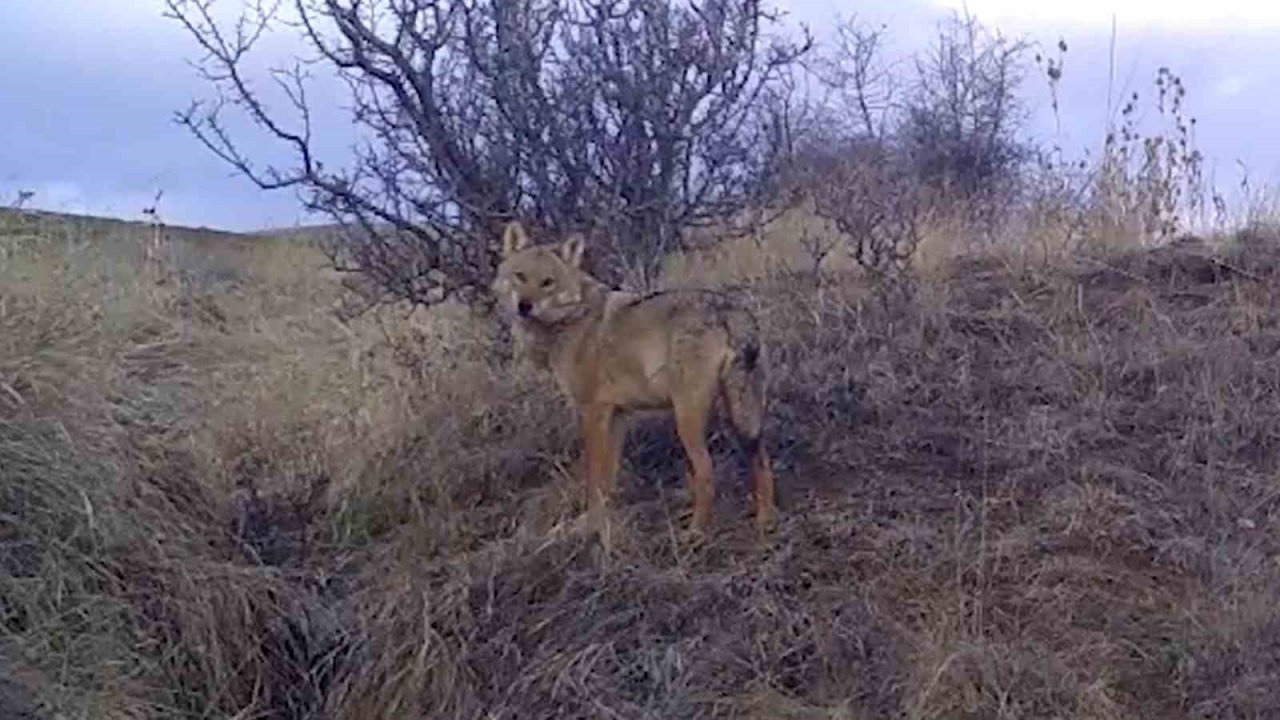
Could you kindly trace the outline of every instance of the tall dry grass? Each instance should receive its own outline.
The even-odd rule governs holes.
[[[819,284],[798,268],[751,255],[726,276],[690,272],[686,282],[748,282],[770,341],[774,398],[769,441],[777,463],[784,524],[771,544],[757,545],[747,519],[743,470],[720,435],[713,438],[721,476],[716,531],[703,548],[676,541],[686,502],[670,423],[655,421],[638,427],[625,457],[616,552],[607,558],[578,526],[572,419],[545,380],[491,351],[490,327],[460,310],[383,310],[343,325],[330,312],[341,290],[305,245],[267,241],[177,248],[164,278],[144,275],[125,236],[111,240],[6,234],[0,276],[0,713],[20,717],[511,717],[1004,718],[1267,717],[1280,703],[1277,471],[1280,467],[1280,305],[1273,290],[1280,254],[1277,237],[1257,231],[1218,248],[1195,243],[1076,256],[956,253],[928,267],[913,294],[886,297],[838,266]],[[763,240],[785,244],[790,225]]]
[[[414,426],[423,393],[388,356],[374,352],[401,323],[373,319],[343,326],[330,314],[339,287],[319,271],[321,256],[301,246],[265,241],[207,252],[197,242],[171,247],[169,271],[156,278],[142,264],[132,237],[87,240],[63,234],[9,233],[0,270],[0,430],[0,485],[5,571],[0,579],[4,634],[0,663],[22,682],[12,692],[15,705],[39,706],[71,716],[235,714],[258,705],[306,715],[320,696],[308,689],[309,657],[294,657],[300,624],[332,616],[313,588],[298,583],[313,552],[335,554],[377,529],[395,526],[418,490],[402,485],[391,500],[367,491],[382,466],[419,436],[444,437]],[[355,509],[383,503],[382,513]]]

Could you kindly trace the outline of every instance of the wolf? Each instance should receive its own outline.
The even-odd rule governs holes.
[[[554,376],[560,388],[578,411],[583,440],[581,469],[585,476],[589,513],[602,518],[613,496],[629,416],[640,411],[672,411],[686,458],[686,475],[693,500],[689,531],[701,537],[711,521],[714,496],[712,461],[706,445],[707,426],[717,402],[723,407],[750,462],[756,525],[763,535],[777,526],[773,471],[762,437],[766,416],[766,365],[755,316],[720,292],[680,290],[641,294],[613,290],[581,268],[586,242],[578,235],[552,245],[533,245],[522,223],[513,220],[503,228],[502,257],[492,286],[525,356]]]

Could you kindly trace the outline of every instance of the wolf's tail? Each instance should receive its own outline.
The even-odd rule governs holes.
[[[760,358],[760,346],[757,341],[753,340],[748,342],[738,349],[732,362],[744,373],[753,373],[758,369]]]
[[[721,374],[721,388],[732,424],[751,450],[758,444],[763,429],[766,401],[766,371],[762,348],[758,341],[753,340],[739,346],[732,357],[726,364]]]

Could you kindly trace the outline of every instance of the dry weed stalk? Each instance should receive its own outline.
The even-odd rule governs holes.
[[[163,279],[168,273],[168,265],[164,230],[165,226],[159,211],[160,201],[163,195],[163,188],[156,192],[151,205],[143,208],[141,212],[148,220],[149,232],[143,241],[143,253],[145,266],[155,275],[158,280]]]

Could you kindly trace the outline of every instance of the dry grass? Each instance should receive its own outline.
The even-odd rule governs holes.
[[[1214,250],[1201,245],[1103,254],[1088,262],[966,255],[934,263],[914,296],[884,300],[838,270],[819,288],[750,256],[736,279],[751,276],[776,363],[772,439],[785,522],[774,542],[759,546],[742,516],[746,482],[721,439],[719,530],[696,551],[674,540],[685,507],[676,446],[665,423],[640,428],[627,450],[617,552],[607,559],[578,527],[571,418],[546,381],[492,354],[487,327],[460,312],[383,312],[343,326],[329,312],[339,292],[306,247],[269,241],[181,249],[179,271],[158,284],[137,268],[126,237],[90,243],[29,233],[0,243],[0,617],[0,715],[20,717],[307,717],[1187,718],[1269,717],[1280,704],[1280,545],[1280,302],[1274,290],[1280,259],[1278,239],[1257,232]]]

